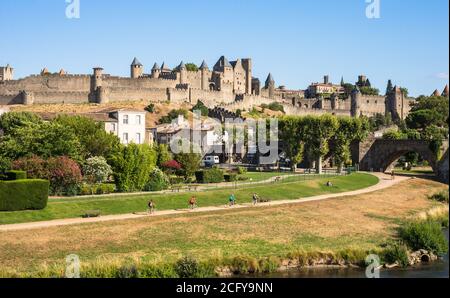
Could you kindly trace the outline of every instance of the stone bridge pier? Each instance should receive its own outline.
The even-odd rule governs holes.
[[[425,160],[429,163],[435,173],[441,181],[448,183],[448,144],[445,144],[443,149],[445,153],[439,161],[434,152],[429,148],[429,144],[427,141],[419,140],[394,140],[374,139],[372,138],[360,143],[356,143],[352,145],[352,156],[353,162],[359,164],[359,169],[363,171],[367,171],[384,172],[390,168],[397,159],[409,152],[416,152]]]

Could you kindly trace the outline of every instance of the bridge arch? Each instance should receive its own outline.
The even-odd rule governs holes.
[[[385,171],[390,168],[391,165],[402,156],[410,152],[416,152],[425,160],[429,162],[429,164],[437,175],[437,170],[438,162],[436,154],[430,149],[428,142],[420,140],[391,140],[377,139],[360,149],[359,164],[360,169],[366,171]]]

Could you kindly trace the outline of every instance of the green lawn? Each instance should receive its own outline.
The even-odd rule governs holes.
[[[50,200],[46,209],[37,211],[0,212],[0,224],[7,224],[81,217],[87,210],[100,210],[102,215],[121,214],[146,211],[147,201],[152,198],[156,205],[157,210],[182,209],[187,207],[188,200],[193,193],[153,194],[143,195],[130,195],[103,197],[91,197],[71,199],[60,199]],[[355,173],[347,176],[329,177],[316,177],[311,180],[304,181],[301,177],[277,183],[270,183],[251,186],[245,186],[235,189],[217,189],[199,192],[195,192],[199,207],[227,205],[229,195],[232,191],[237,199],[237,203],[251,202],[251,196],[255,192],[265,199],[276,200],[295,199],[329,193],[336,193],[354,190],[368,187],[377,183],[379,179],[372,175],[361,173]],[[325,185],[328,180],[332,181],[333,187],[329,188]]]
[[[286,172],[247,172],[246,174],[240,175],[240,176],[249,178],[248,179],[248,180],[241,182],[249,182],[249,181],[253,182],[257,182],[267,180],[273,177],[280,176],[288,175],[292,175],[294,173]]]

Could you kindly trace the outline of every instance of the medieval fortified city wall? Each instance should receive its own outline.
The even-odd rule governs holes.
[[[22,104],[26,105],[60,103],[104,103],[126,101],[172,102],[177,103],[188,102],[194,104],[200,100],[209,107],[220,107],[230,110],[248,110],[255,106],[277,102],[282,104],[287,115],[299,115],[329,113],[337,115],[370,116],[379,113],[391,113],[393,117],[405,118],[409,111],[409,99],[405,97],[400,87],[395,87],[384,96],[373,96],[363,95],[358,87],[358,83],[349,96],[343,96],[343,87],[329,82],[328,76],[324,77],[323,83],[314,83],[305,90],[287,90],[284,86],[276,87],[274,78],[269,74],[263,87],[258,78],[253,77],[251,59],[239,59],[230,62],[223,55],[211,70],[204,61],[196,71],[192,71],[182,62],[174,69],[168,68],[164,62],[160,67],[156,62],[148,75],[144,71],[144,66],[135,58],[130,66],[130,77],[120,77],[106,74],[101,67],[94,68],[92,74],[78,75],[67,74],[63,69],[58,73],[51,73],[44,68],[39,75],[33,75],[17,80],[13,79],[14,69],[10,66],[0,67],[0,105]],[[368,79],[361,75],[358,82],[364,84]],[[330,96],[323,98],[323,93]]]

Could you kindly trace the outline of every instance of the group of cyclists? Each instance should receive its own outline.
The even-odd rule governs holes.
[[[191,211],[198,207],[197,206],[197,198],[193,195],[188,201],[188,207]],[[154,214],[156,207],[155,203],[153,199],[151,199],[148,203],[148,213],[150,214]],[[228,199],[229,205],[231,207],[236,205],[236,196],[233,194],[231,194]],[[255,192],[252,197],[252,201],[253,205],[257,205],[260,200],[260,197]]]

